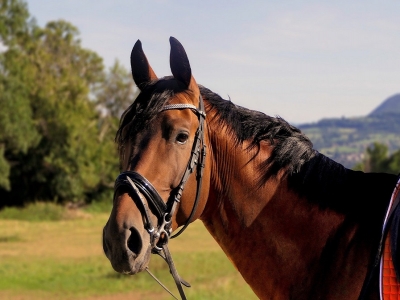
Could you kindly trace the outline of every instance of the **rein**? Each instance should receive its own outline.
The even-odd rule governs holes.
[[[144,226],[150,236],[151,252],[160,256],[167,262],[182,300],[187,300],[182,285],[189,287],[191,286],[180,277],[173,262],[172,257],[167,246],[170,238],[174,238],[180,235],[188,226],[192,220],[197,209],[200,197],[204,167],[205,167],[206,147],[204,143],[204,122],[206,117],[203,99],[200,94],[198,108],[191,104],[177,104],[165,105],[160,112],[171,110],[190,109],[198,116],[199,126],[196,132],[189,161],[185,171],[179,184],[173,191],[166,204],[162,199],[157,191],[147,179],[138,173],[133,171],[129,171],[123,172],[117,177],[114,188],[114,195],[120,186],[126,186],[132,189],[138,201],[135,201],[144,219]],[[172,218],[175,213],[177,206],[180,202],[185,185],[189,177],[194,171],[196,169],[196,175],[197,187],[195,199],[191,212],[186,222],[178,232],[172,235]],[[155,227],[151,221],[148,203],[152,206],[152,212],[157,216],[157,223]],[[146,268],[145,270],[169,293],[176,299],[178,299]]]

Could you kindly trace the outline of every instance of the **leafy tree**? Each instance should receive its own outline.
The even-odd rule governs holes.
[[[103,111],[104,114],[109,115],[115,118],[119,119],[125,110],[135,99],[139,92],[139,91],[133,81],[131,73],[122,66],[118,60],[116,60],[113,66],[109,70],[104,81],[101,84],[97,92],[97,97],[96,101]]]
[[[390,155],[390,156],[388,159],[387,165],[388,167],[388,171],[389,173],[400,174],[400,150],[399,150]]]
[[[2,44],[8,46],[15,44],[19,37],[23,36],[28,28],[28,22],[29,14],[26,3],[22,1],[18,0],[0,0],[0,36]]]
[[[358,170],[362,170],[366,172],[383,172],[396,174],[400,174],[400,150],[397,151],[389,155],[389,151],[387,146],[383,144],[378,143],[374,143],[372,146],[368,147],[365,154],[365,158],[362,163],[356,165],[354,168]]]
[[[29,14],[26,8],[26,4],[17,0],[1,0],[0,5],[0,43],[7,50],[0,54],[0,159],[0,187],[9,191],[11,187],[9,179],[11,166],[18,163],[12,159],[7,160],[6,153],[12,156],[18,153],[26,153],[30,147],[38,144],[38,134],[32,116],[33,112],[28,97],[29,92],[28,88],[24,82],[25,80],[22,70],[27,66],[27,61],[26,56],[21,56],[19,43],[24,36],[28,35],[28,20]]]
[[[131,101],[133,88],[126,80],[126,72],[117,62],[107,75],[103,68],[102,60],[95,52],[82,48],[76,27],[65,21],[49,22],[43,29],[30,19],[25,2],[17,0],[0,0],[0,38],[5,50],[0,55],[0,206],[7,204],[19,204],[33,200],[84,200],[88,201],[105,193],[109,193],[118,169],[118,161],[111,133],[116,125],[117,106],[127,100]],[[112,126],[105,126],[105,115]]]
[[[118,128],[120,118],[122,114],[135,99],[138,95],[139,91],[132,79],[132,74],[128,71],[116,60],[114,64],[107,73],[103,82],[96,88],[96,103],[101,115],[101,139],[110,134],[113,138]]]

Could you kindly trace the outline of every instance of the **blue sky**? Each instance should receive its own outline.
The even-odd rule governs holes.
[[[104,60],[106,66],[111,66],[116,58],[130,70],[129,59],[131,48],[137,39],[141,39],[146,55],[159,78],[171,74],[169,67],[169,37],[174,36],[183,44],[189,57],[193,74],[198,82],[237,104],[272,115],[278,115],[293,123],[313,122],[328,117],[349,117],[366,115],[385,99],[400,92],[400,0],[276,1],[256,0],[235,1],[129,0],[106,1],[102,0],[28,0],[29,11],[43,27],[47,21],[62,19],[69,21],[79,28],[83,46],[97,52]]]

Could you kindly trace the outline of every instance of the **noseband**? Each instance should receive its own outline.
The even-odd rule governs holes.
[[[175,104],[165,105],[160,112],[171,110],[189,109],[197,115],[199,122],[199,126],[196,132],[189,161],[185,171],[179,184],[173,191],[166,204],[162,199],[157,191],[147,179],[138,173],[133,171],[122,172],[116,179],[114,190],[116,195],[117,190],[122,186],[127,187],[134,192],[136,203],[145,221],[145,228],[149,234],[152,253],[160,255],[168,264],[182,299],[186,299],[182,286],[182,284],[189,287],[191,286],[179,276],[173,262],[167,245],[170,238],[174,238],[178,236],[185,230],[192,220],[197,208],[199,201],[202,183],[206,152],[206,147],[204,143],[204,130],[205,112],[203,99],[200,94],[198,108],[191,104]],[[188,179],[196,168],[196,175],[197,187],[195,199],[191,212],[186,222],[178,232],[172,235],[172,218],[175,213],[178,203],[180,203],[183,190]],[[152,213],[157,216],[157,223],[154,227],[150,217],[150,211],[147,203],[150,203]],[[146,268],[147,272],[165,289],[176,299],[176,297]]]

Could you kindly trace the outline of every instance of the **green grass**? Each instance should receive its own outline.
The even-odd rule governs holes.
[[[39,205],[27,208],[29,213],[18,209],[17,220],[10,218],[16,215],[9,210],[0,212],[0,299],[30,299],[34,300],[41,299],[94,299],[98,300],[123,299],[172,299],[146,272],[132,276],[120,275],[113,271],[102,250],[101,241],[101,231],[109,215],[102,213],[85,213],[74,219],[68,218],[57,221],[52,218],[42,217],[40,222],[37,217],[31,217],[34,222],[23,220],[25,214],[31,214],[37,209],[39,216],[45,209]],[[200,222],[194,222],[181,237],[171,241],[170,249],[179,273],[184,279],[191,283],[192,288],[184,289],[189,299],[257,299],[238,273]],[[153,256],[150,265],[151,271],[178,296],[175,286],[166,264],[159,257]]]
[[[17,295],[22,292],[34,294],[45,292],[52,299],[57,295],[64,295],[58,299],[72,299],[83,298],[91,296],[117,294],[131,291],[156,293],[154,299],[169,299],[168,294],[162,290],[160,286],[145,273],[132,276],[121,275],[113,272],[108,264],[97,257],[71,260],[67,259],[37,259],[33,261],[18,258],[10,259],[0,265],[0,275],[2,279],[0,283],[0,291],[4,290],[13,291]],[[192,288],[184,290],[190,299],[251,299],[253,293],[243,284],[237,284],[236,271],[222,262],[225,258],[222,253],[197,253],[188,257],[176,259],[178,270],[183,278],[191,283]],[[152,264],[151,269],[155,275],[175,293],[176,289],[167,269],[167,266],[160,262]],[[154,257],[152,259],[159,259]]]
[[[45,202],[38,202],[30,204],[23,208],[11,207],[7,207],[1,210],[0,211],[0,219],[8,219],[30,221],[56,221],[61,220],[67,218],[67,212],[63,206],[57,205],[53,203]]]
[[[18,220],[35,222],[40,221],[57,221],[76,218],[78,213],[84,212],[92,214],[99,213],[107,213],[111,211],[112,207],[112,203],[109,199],[109,201],[102,201],[94,202],[78,211],[79,210],[70,210],[60,205],[54,203],[48,202],[38,202],[29,204],[22,208],[16,207],[6,207],[0,210],[0,219]]]
[[[44,291],[50,294],[62,294],[65,298],[70,298],[95,295],[101,292],[107,294],[127,291],[132,290],[144,290],[153,288],[150,283],[144,276],[138,276],[134,279],[127,276],[116,276],[111,270],[109,265],[98,257],[88,258],[90,257],[76,259],[72,260],[68,258],[59,259],[53,258],[37,258],[34,260],[17,257],[19,258],[8,258],[6,262],[2,262],[0,269],[0,275],[2,279],[0,283],[0,290],[29,291]]]
[[[109,199],[100,201],[93,202],[89,205],[87,207],[83,208],[84,211],[90,213],[107,213],[111,211],[112,207],[112,202],[113,201],[109,200],[113,198],[111,196]]]

